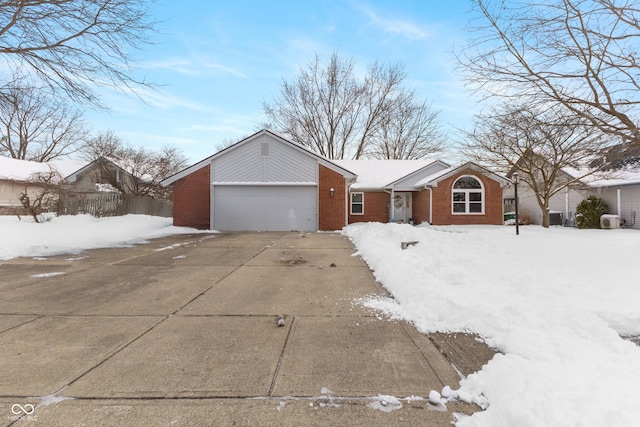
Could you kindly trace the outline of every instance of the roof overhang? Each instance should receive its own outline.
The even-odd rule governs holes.
[[[505,187],[511,184],[511,181],[507,178],[497,174],[473,162],[468,162],[456,167],[447,169],[428,177],[416,184],[416,186],[426,188],[437,187],[440,182],[457,174],[464,170],[470,169],[476,172],[488,177],[493,180],[499,182],[501,187]]]

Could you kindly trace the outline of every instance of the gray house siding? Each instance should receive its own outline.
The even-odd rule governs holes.
[[[415,191],[415,185],[420,181],[436,173],[444,170],[448,168],[449,166],[439,161],[436,161],[423,168],[393,183],[393,186],[396,191]]]
[[[590,195],[594,195],[604,200],[607,204],[609,208],[609,213],[618,215],[625,221],[624,228],[640,229],[638,214],[640,214],[640,185],[634,185],[632,186],[624,186],[620,187],[620,211],[618,211],[618,188],[602,188],[590,190]]]
[[[254,139],[215,159],[213,163],[213,183],[220,183],[227,182],[242,183],[273,182],[310,182],[317,183],[318,167],[318,161],[304,153],[286,145],[266,133]]]

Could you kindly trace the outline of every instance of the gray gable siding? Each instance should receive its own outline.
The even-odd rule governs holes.
[[[318,160],[276,139],[268,134],[264,134],[220,156],[213,161],[213,182],[225,182],[248,183],[257,182],[312,182],[317,183]]]
[[[448,168],[448,165],[438,161],[437,161],[419,170],[414,173],[402,178],[392,184],[396,191],[401,190],[411,191],[419,181],[436,173]]]

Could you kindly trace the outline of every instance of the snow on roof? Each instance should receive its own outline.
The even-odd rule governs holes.
[[[431,160],[332,160],[333,163],[356,174],[358,180],[350,187],[355,190],[372,189],[382,189],[389,184],[426,166],[434,162]]]
[[[63,177],[72,173],[86,165],[87,161],[71,160],[53,160],[46,163],[23,160],[0,156],[0,179],[4,180],[27,181],[36,173],[48,173],[50,166],[56,170]]]
[[[600,171],[589,175],[589,170],[566,167],[562,168],[563,171],[573,177],[578,179],[587,186],[596,188],[599,187],[610,187],[632,185],[636,185],[640,184],[640,167],[636,165],[637,166],[628,166],[624,168],[613,170]]]
[[[472,162],[467,162],[461,165],[454,166],[444,169],[422,179],[415,184],[415,187],[419,187],[427,185],[432,185],[441,179],[446,178],[457,171],[469,168],[499,182],[503,186],[510,182],[508,179],[501,175],[491,171],[479,165]]]

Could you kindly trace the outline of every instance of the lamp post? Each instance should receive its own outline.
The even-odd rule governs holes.
[[[513,184],[514,182],[515,202],[515,217],[516,235],[519,235],[519,222],[518,201],[518,190],[519,176],[517,172],[512,173]]]

